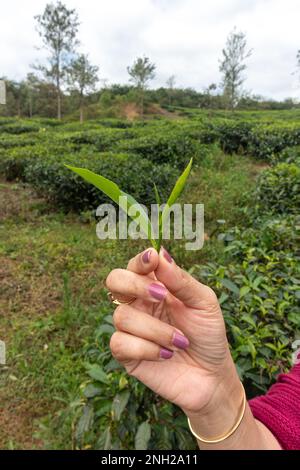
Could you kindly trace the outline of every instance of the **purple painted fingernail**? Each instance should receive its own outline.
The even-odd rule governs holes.
[[[165,248],[162,248],[163,251],[163,255],[166,260],[170,263],[172,263],[173,260],[171,256]]]
[[[158,300],[162,300],[166,297],[167,291],[165,287],[161,285],[156,283],[152,283],[149,287],[149,292],[151,296]]]
[[[160,357],[163,359],[169,359],[173,356],[173,352],[167,349],[163,348],[160,351]]]
[[[149,263],[151,254],[151,250],[147,250],[142,256],[142,261],[145,263]]]
[[[177,332],[175,332],[173,336],[173,340],[172,342],[174,346],[179,348],[180,349],[186,349],[189,345],[189,340],[183,335]]]

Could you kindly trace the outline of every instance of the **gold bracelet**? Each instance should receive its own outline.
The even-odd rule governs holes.
[[[247,402],[245,390],[242,384],[241,382],[241,384],[243,391],[243,399],[241,412],[237,421],[235,425],[225,434],[219,437],[212,439],[207,439],[202,437],[195,433],[195,432],[192,428],[189,418],[187,418],[189,427],[192,434],[196,439],[204,443],[208,443],[212,444],[219,443],[223,441],[229,437],[236,431],[240,424],[244,416]]]

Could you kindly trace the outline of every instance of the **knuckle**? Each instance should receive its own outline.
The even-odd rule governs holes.
[[[212,288],[208,286],[205,286],[205,297],[207,302],[214,305],[219,302],[218,301],[217,296]]]
[[[217,296],[214,291],[213,289],[208,286],[205,286],[205,289],[204,302],[207,310],[214,312],[219,309],[219,302]]]
[[[135,359],[136,360],[140,360],[144,358],[144,349],[142,345],[138,342],[137,342],[133,345],[132,346],[132,354]]]
[[[105,282],[107,288],[110,289],[115,285],[115,280],[119,278],[121,269],[115,268],[117,269],[113,269],[108,275]]]
[[[110,347],[112,354],[117,360],[121,360],[122,357],[123,347],[122,337],[120,333],[116,332],[111,336],[110,343]]]
[[[191,289],[193,286],[193,284],[195,281],[189,274],[182,270],[180,270],[180,281],[178,285],[178,287],[175,292],[176,293],[174,294],[179,296],[186,291]]]
[[[126,322],[128,317],[127,312],[128,309],[127,309],[126,305],[119,305],[116,309],[113,316],[113,320],[115,328],[120,329],[121,329],[124,327],[124,323]]]
[[[130,259],[128,263],[127,268],[132,268],[134,271],[134,267],[135,268],[137,264],[139,264],[140,259],[140,255],[139,254],[135,256]]]

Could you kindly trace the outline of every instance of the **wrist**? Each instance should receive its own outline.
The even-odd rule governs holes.
[[[216,378],[216,383],[212,394],[208,402],[198,411],[190,411],[184,410],[187,417],[188,417],[193,430],[198,434],[208,439],[218,437],[228,432],[233,427],[237,420],[243,401],[243,389],[235,367],[229,352],[229,357],[224,366],[221,376]]]

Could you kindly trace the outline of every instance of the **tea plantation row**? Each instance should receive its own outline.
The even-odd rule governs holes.
[[[285,148],[300,145],[300,126],[295,122],[279,121],[272,125],[267,122],[260,123],[254,120],[226,119],[219,117],[212,119],[197,117],[193,119],[161,120],[131,123],[119,120],[111,120],[92,121],[81,126],[76,123],[63,123],[53,120],[45,120],[20,121],[8,119],[0,119],[0,173],[8,180],[21,180],[29,183],[42,194],[66,210],[72,209],[77,211],[92,208],[107,199],[64,167],[64,163],[88,168],[116,181],[124,191],[129,192],[137,199],[147,204],[154,202],[153,182],[161,189],[163,199],[169,191],[178,175],[190,158],[194,156],[194,165],[198,165],[221,147],[224,152],[246,154],[269,161],[278,159],[290,161],[290,157],[283,152]]]

